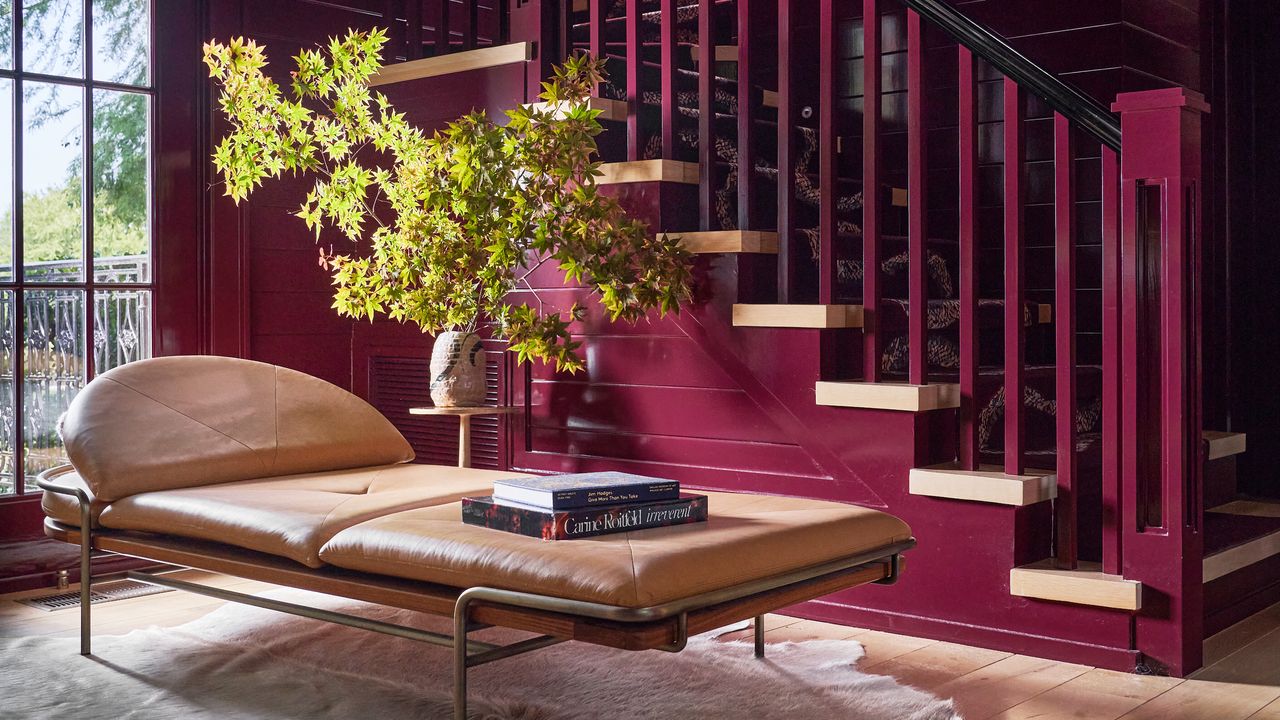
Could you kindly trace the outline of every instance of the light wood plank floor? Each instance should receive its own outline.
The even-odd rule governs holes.
[[[966,720],[1072,719],[1077,720],[1280,720],[1280,607],[1280,603],[1206,642],[1207,667],[1188,679],[1145,677],[949,643],[774,615],[766,616],[766,639],[771,642],[852,638],[863,644],[867,653],[858,666],[869,673],[887,675],[940,696],[953,697]],[[95,634],[120,634],[147,625],[174,626],[193,620],[220,606],[223,602],[179,591],[94,606]],[[73,610],[46,612],[18,604],[15,599],[41,592],[0,597],[0,637],[31,636],[76,637],[78,613]],[[186,578],[243,592],[265,591],[270,585],[189,571]],[[748,638],[750,630],[725,635],[725,639]]]

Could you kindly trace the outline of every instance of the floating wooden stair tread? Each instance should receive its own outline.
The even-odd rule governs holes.
[[[1230,432],[1205,430],[1201,435],[1208,446],[1206,460],[1214,460],[1244,453],[1246,449],[1246,434]]]
[[[628,113],[628,106],[625,101],[596,97],[590,97],[587,102],[588,108],[601,111],[596,119],[612,121],[625,121]],[[558,120],[563,117],[563,110],[568,106],[567,102],[555,103],[555,116]],[[550,109],[553,104],[546,102],[530,103],[529,106],[540,109]]]
[[[604,185],[643,182],[670,182],[697,185],[700,177],[699,164],[672,160],[656,159],[610,163],[605,163],[600,166],[601,175],[596,178],[596,185]]]
[[[1225,549],[1204,557],[1202,567],[1202,581],[1207,583],[1272,557],[1280,554],[1280,530]]]
[[[452,53],[385,66],[367,82],[369,86],[375,86],[433,77],[530,61],[533,57],[533,42],[517,42],[506,44]]]
[[[805,328],[810,329],[854,328],[862,327],[862,305],[780,304],[734,304],[732,311],[733,326],[740,327]]]
[[[918,412],[959,407],[959,385],[951,383],[932,383],[924,385],[916,385],[901,383],[877,383],[834,381],[819,381],[815,387],[817,404],[826,406]]]
[[[909,493],[916,495],[1018,506],[1025,506],[1056,498],[1056,476],[1046,470],[1027,470],[1023,475],[1008,475],[996,466],[980,466],[978,470],[963,470],[949,464],[911,469],[909,473]]]
[[[1132,611],[1140,610],[1142,606],[1142,583],[1118,576],[1103,573],[1098,563],[1079,562],[1077,569],[1061,569],[1056,567],[1053,560],[1047,560],[1010,570],[1010,593],[1015,596]]]
[[[778,253],[778,236],[777,232],[731,230],[675,233],[666,233],[670,236],[678,238],[684,248],[691,253],[700,254],[723,253],[753,253],[774,254]]]
[[[716,45],[714,48],[714,62],[737,62],[739,55],[739,49],[738,45]],[[699,52],[700,50],[699,45],[695,44],[690,46],[690,53],[694,63],[698,63],[700,58]]]

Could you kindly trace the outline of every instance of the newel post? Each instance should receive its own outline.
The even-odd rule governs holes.
[[[1120,94],[1111,108],[1122,116],[1121,178],[1121,418],[1123,575],[1144,583],[1143,607],[1137,618],[1135,640],[1148,665],[1180,676],[1201,666],[1203,636],[1201,431],[1199,278],[1202,218],[1201,117],[1210,110],[1200,94],[1181,88]]]

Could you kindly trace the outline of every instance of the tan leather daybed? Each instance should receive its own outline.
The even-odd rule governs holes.
[[[896,579],[899,554],[914,545],[909,527],[891,515],[866,508],[812,500],[710,492],[708,522],[572,541],[548,542],[462,524],[459,498],[490,492],[492,481],[511,473],[408,463],[414,455],[405,438],[374,408],[338,387],[290,369],[238,359],[194,356],[146,360],[111,370],[91,382],[73,402],[60,427],[71,464],[42,474],[47,535],[82,546],[82,577],[93,549],[453,617],[456,637],[487,624],[540,632],[541,637],[502,647],[471,640],[454,647],[456,717],[466,717],[466,668],[571,639],[627,649],[681,650],[688,636],[853,586]],[[134,579],[453,647],[452,637],[198,585],[156,573],[132,573]],[[82,653],[90,652],[88,586],[82,583]],[[756,652],[763,653],[762,624],[756,622]]]

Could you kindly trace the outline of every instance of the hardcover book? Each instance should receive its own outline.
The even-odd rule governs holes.
[[[494,481],[493,497],[540,508],[558,510],[571,508],[673,499],[679,496],[679,482],[619,472],[594,472],[585,473],[514,478]]]
[[[634,503],[556,511],[497,500],[491,496],[462,498],[462,513],[464,523],[546,540],[564,540],[590,537],[613,533],[702,522],[707,519],[707,496],[685,493],[673,499],[639,504]]]

